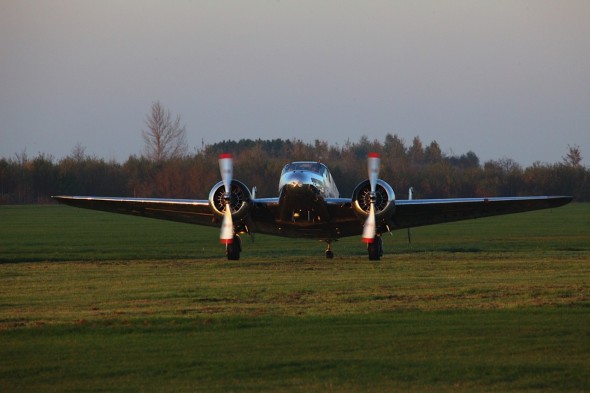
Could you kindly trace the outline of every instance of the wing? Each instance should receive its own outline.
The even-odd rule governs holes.
[[[558,207],[571,202],[573,198],[568,196],[541,196],[537,197],[511,197],[479,198],[404,200],[396,200],[396,209],[391,219],[392,229],[400,229],[470,219],[523,212],[542,209]]]
[[[105,197],[83,196],[52,196],[54,200],[67,205],[75,207],[158,219],[174,221],[192,224],[219,227],[221,220],[214,215],[207,200],[173,199],[151,198]],[[251,218],[263,229],[264,233],[277,234],[275,221],[278,214],[278,198],[261,198],[252,201]]]
[[[395,213],[387,220],[388,227],[393,230],[469,219],[558,207],[570,202],[573,197],[561,196],[544,196],[539,197],[473,198],[451,199],[397,200]],[[71,196],[55,196],[54,199],[61,203],[76,207],[139,216],[202,225],[218,227],[220,223],[213,214],[207,200],[168,199],[152,198],[134,198]],[[318,226],[316,234],[311,227],[303,227],[290,234],[301,237],[303,232],[312,237],[323,238],[334,238],[360,235],[362,231],[362,223],[354,213],[350,198],[330,198],[325,201],[331,220]],[[289,232],[280,229],[277,222],[278,212],[278,198],[263,198],[254,200],[250,218],[259,233],[288,236]]]
[[[55,196],[51,197],[61,203],[76,207],[118,213],[152,218],[168,220],[200,225],[219,226],[219,223],[214,221],[214,216],[207,200],[166,199],[152,198],[128,198],[106,197]]]

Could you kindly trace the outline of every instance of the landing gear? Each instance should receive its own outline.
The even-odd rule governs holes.
[[[227,244],[226,247],[226,251],[227,259],[230,260],[239,260],[240,258],[241,246],[241,239],[238,235],[234,235],[232,243]]]
[[[327,245],[327,250],[326,248],[325,254],[327,259],[333,259],[334,255],[334,254],[331,250],[331,241],[326,241]]]
[[[383,255],[382,239],[381,236],[375,236],[373,242],[367,244],[367,248],[368,252],[369,260],[374,261],[379,261],[381,256]]]

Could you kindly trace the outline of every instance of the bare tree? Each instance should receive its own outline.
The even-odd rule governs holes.
[[[566,166],[575,167],[579,167],[581,164],[582,159],[583,159],[580,147],[577,145],[572,146],[568,145],[568,152],[566,156],[562,158],[563,162]]]
[[[159,162],[173,158],[177,158],[186,154],[187,150],[187,146],[185,132],[187,128],[183,125],[181,126],[180,114],[173,121],[170,111],[164,108],[160,102],[156,101],[151,108],[151,113],[146,116],[146,122],[147,130],[142,130],[142,134],[145,144],[145,154],[148,159],[154,161]]]
[[[74,161],[79,162],[83,161],[86,157],[86,147],[84,146],[79,142],[77,142],[75,146],[72,149],[70,156]]]

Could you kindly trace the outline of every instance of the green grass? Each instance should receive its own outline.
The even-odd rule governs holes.
[[[3,334],[2,380],[9,383],[4,390],[107,391],[262,391],[275,390],[304,391],[354,391],[402,389],[411,391],[454,390],[481,391],[530,390],[583,391],[588,389],[588,311],[581,309],[540,310],[527,309],[515,311],[455,311],[422,313],[410,312],[332,317],[276,317],[201,319],[169,319],[123,320],[111,323],[90,323],[64,327],[40,327]],[[35,349],[23,356],[23,345]]]
[[[573,204],[559,209],[413,229],[413,244],[407,244],[405,231],[385,238],[386,255],[380,263],[368,262],[360,239],[346,239],[334,244],[335,260],[325,260],[320,242],[257,236],[254,244],[245,238],[241,262],[225,261],[217,230],[57,206],[0,206],[0,391],[220,391],[589,391],[590,383],[590,204]]]

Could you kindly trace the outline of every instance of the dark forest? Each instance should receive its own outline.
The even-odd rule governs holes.
[[[407,198],[409,186],[414,188],[414,198],[432,198],[543,195],[573,195],[577,201],[590,201],[590,169],[581,165],[581,153],[578,146],[570,146],[560,163],[535,163],[525,169],[511,158],[502,158],[481,163],[476,153],[471,151],[458,155],[446,155],[435,140],[425,145],[418,136],[409,145],[396,135],[387,134],[383,141],[371,141],[365,137],[338,147],[316,139],[314,143],[283,139],[226,141],[204,146],[195,153],[158,161],[141,156],[131,156],[123,163],[86,155],[84,147],[76,146],[70,155],[59,160],[42,152],[31,158],[24,152],[11,158],[0,158],[0,204],[50,203],[52,195],[85,195],[184,198],[205,199],[213,185],[219,181],[218,154],[225,152],[232,153],[235,159],[234,177],[250,187],[257,186],[257,197],[277,197],[279,176],[283,166],[288,162],[302,160],[317,160],[327,164],[343,197],[350,196],[355,186],[367,177],[366,158],[369,152],[378,152],[382,156],[380,177],[391,184],[400,200]]]

